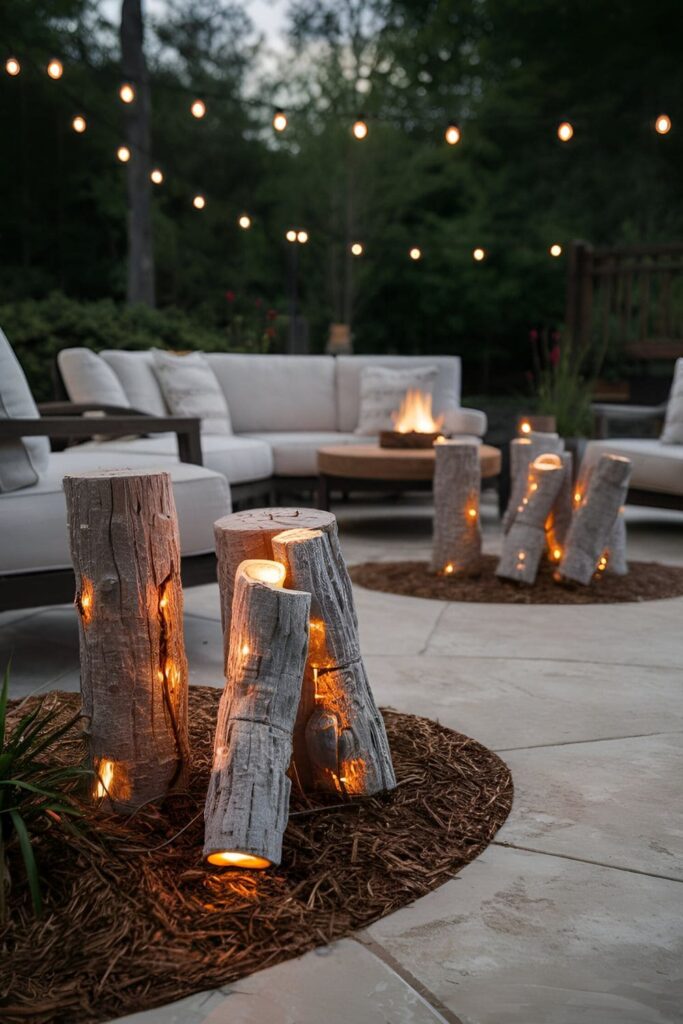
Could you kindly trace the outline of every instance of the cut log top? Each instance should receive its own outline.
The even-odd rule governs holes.
[[[119,478],[162,477],[170,478],[170,473],[162,468],[152,468],[145,470],[122,467],[109,469],[76,471],[65,474],[63,480],[76,480],[85,479],[97,481],[98,480],[107,480]]]
[[[232,533],[241,532],[249,533],[267,531],[274,534],[284,530],[300,528],[321,530],[325,532],[335,528],[336,520],[332,513],[317,509],[299,508],[264,508],[260,509],[249,509],[233,513],[223,517],[215,522],[214,526],[216,533],[224,531]]]

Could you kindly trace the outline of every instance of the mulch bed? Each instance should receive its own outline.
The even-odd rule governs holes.
[[[399,786],[390,796],[340,804],[332,797],[326,806],[294,793],[281,868],[253,874],[202,866],[203,810],[212,750],[212,736],[221,691],[206,687],[190,687],[190,734],[193,753],[190,793],[158,807],[148,806],[127,820],[88,810],[89,831],[64,845],[63,833],[51,828],[37,842],[37,858],[44,878],[45,913],[39,921],[31,916],[17,849],[11,849],[10,923],[0,935],[0,1019],[4,1024],[101,1021],[175,1000],[201,990],[222,985],[337,939],[390,913],[446,882],[486,847],[509,813],[514,789],[508,768],[496,755],[477,742],[425,719],[388,710],[384,713]],[[74,732],[62,740],[57,760],[75,763],[83,756],[83,740]],[[73,713],[79,705],[79,694],[49,693],[57,717]]]
[[[415,561],[385,562],[369,562],[350,567],[349,571],[353,582],[368,589],[401,595],[448,601],[484,603],[537,604],[603,604],[647,601],[683,595],[683,567],[647,562],[629,561],[629,574],[622,577],[606,573],[587,586],[556,582],[553,577],[554,568],[547,563],[542,564],[535,584],[531,586],[500,579],[494,575],[499,558],[488,555],[483,557],[481,574],[474,578],[436,575],[430,572],[428,563]]]

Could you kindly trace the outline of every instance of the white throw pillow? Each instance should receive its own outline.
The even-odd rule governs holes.
[[[50,454],[50,444],[47,436],[31,436],[24,438],[0,440],[0,494],[32,486],[38,482],[41,475],[47,470]],[[0,328],[0,418],[37,419],[39,414],[23,371],[5,335]]]
[[[122,384],[114,371],[101,356],[86,348],[62,349],[58,354],[58,365],[67,393],[73,403],[93,403],[130,408],[130,403]]]
[[[377,366],[370,366],[362,368],[360,383],[360,407],[358,424],[354,432],[359,435],[377,435],[380,431],[393,429],[392,413],[397,412],[408,390],[416,389],[432,396],[439,370],[436,366],[415,367],[408,369],[395,369]]]
[[[668,402],[664,426],[660,439],[662,443],[671,444],[683,444],[683,356],[676,361],[673,380]]]
[[[153,350],[154,369],[171,414],[200,418],[202,433],[230,435],[232,430],[228,406],[224,394],[210,365],[201,353],[179,355],[159,350]]]

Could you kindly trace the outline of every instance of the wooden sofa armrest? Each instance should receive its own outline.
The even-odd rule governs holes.
[[[126,413],[93,418],[70,416],[48,416],[37,418],[0,418],[0,440],[32,436],[47,436],[53,438],[88,438],[95,434],[101,435],[122,436],[133,433],[142,434],[172,432],[177,435],[180,462],[203,465],[200,436],[200,422],[198,418],[180,417],[158,417],[136,414],[130,414]]]
[[[607,439],[609,431],[609,424],[613,421],[636,422],[650,422],[664,419],[668,402],[664,402],[659,405],[651,406],[604,403],[592,403],[591,408],[595,422],[595,436],[601,439]]]
[[[53,401],[38,404],[38,409],[42,416],[57,416],[80,415],[87,412],[100,412],[109,415],[129,415],[146,416],[151,415],[130,407],[123,407],[115,405],[107,405],[93,402],[83,403],[75,403],[68,401]]]

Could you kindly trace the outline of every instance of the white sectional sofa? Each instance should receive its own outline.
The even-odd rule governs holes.
[[[203,465],[225,475],[235,496],[255,482],[309,480],[317,475],[317,449],[329,444],[366,444],[372,439],[354,432],[358,424],[361,372],[364,366],[377,365],[394,369],[428,365],[439,367],[434,390],[434,411],[448,413],[448,428],[453,432],[483,436],[486,430],[486,415],[476,410],[460,408],[461,363],[458,356],[355,356],[261,355],[209,352],[206,356],[227,401],[233,431],[231,435],[202,435]],[[59,369],[71,401],[125,405],[156,416],[169,413],[153,367],[152,352],[104,351],[98,356],[86,349],[65,349],[58,356]],[[148,456],[156,461],[174,461],[177,457],[176,439],[172,435],[92,443],[84,447]],[[102,362],[114,372],[115,378],[102,372]]]

